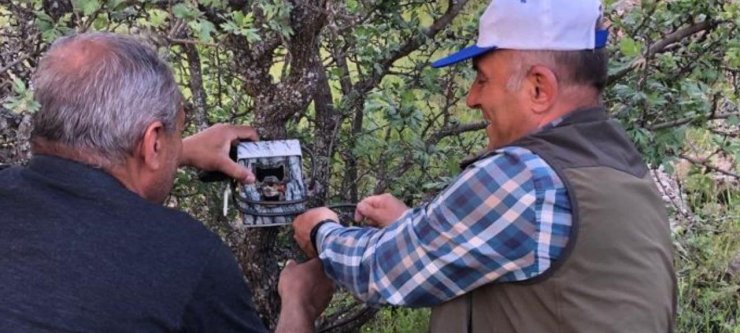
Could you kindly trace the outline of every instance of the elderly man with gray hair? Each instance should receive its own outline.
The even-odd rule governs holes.
[[[240,138],[258,139],[256,132],[247,126],[217,125],[182,141],[184,121],[183,99],[169,67],[153,51],[130,37],[107,33],[90,33],[59,39],[40,62],[33,83],[41,109],[34,117],[32,140],[33,157],[27,167],[8,168],[0,172],[0,267],[0,332],[260,332],[266,330],[255,312],[249,289],[231,252],[218,237],[189,215],[161,206],[171,188],[177,167],[184,165],[220,171],[248,183],[255,176],[227,158],[231,142]],[[303,264],[289,264],[281,275],[280,289],[283,306],[278,331],[308,331],[331,297],[332,285],[321,273],[320,263],[316,260]],[[292,276],[315,276],[310,285]]]

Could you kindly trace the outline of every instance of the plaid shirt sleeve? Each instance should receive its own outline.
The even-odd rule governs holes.
[[[499,149],[498,154],[478,161],[466,170],[447,188],[427,205],[406,211],[397,221],[383,229],[350,227],[343,227],[338,224],[326,224],[320,228],[317,238],[320,258],[328,275],[339,284],[363,301],[373,304],[388,304],[418,307],[436,305],[491,282],[521,281],[534,277],[546,271],[561,254],[568,240],[571,226],[571,210],[567,192],[561,180],[547,163],[529,150],[517,146]]]

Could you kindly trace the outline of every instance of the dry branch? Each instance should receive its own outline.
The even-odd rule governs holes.
[[[456,126],[450,127],[445,128],[435,133],[432,137],[437,139],[437,141],[443,138],[450,136],[458,135],[463,133],[485,129],[488,125],[488,122],[482,120],[481,122],[462,124]]]
[[[706,31],[711,31],[720,23],[716,21],[706,20],[688,26],[675,31],[667,35],[663,38],[650,45],[644,57],[635,59],[632,63],[619,71],[609,76],[607,80],[607,86],[617,81],[642,64],[645,60],[665,51],[671,45],[699,32]]]
[[[654,131],[683,125],[688,124],[694,121],[699,120],[705,118],[702,116],[696,116],[694,117],[689,117],[661,123],[653,125],[647,127],[647,129]],[[723,114],[711,116],[706,119],[708,120],[726,119],[734,116],[740,116],[740,113],[726,113],[728,114]]]
[[[693,164],[704,167],[710,170],[735,178],[735,179],[740,180],[740,174],[727,170],[718,167],[711,164],[705,159],[700,159],[681,153],[679,157],[692,163]]]

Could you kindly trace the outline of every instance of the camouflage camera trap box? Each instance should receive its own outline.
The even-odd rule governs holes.
[[[237,161],[252,171],[256,178],[255,183],[237,185],[238,190],[234,197],[242,218],[242,225],[236,227],[258,227],[290,224],[294,216],[306,211],[307,191],[304,183],[302,169],[302,151],[298,140],[276,140],[272,141],[242,142],[237,147]]]

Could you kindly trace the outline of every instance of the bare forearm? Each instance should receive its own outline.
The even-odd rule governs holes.
[[[287,332],[303,333],[314,332],[313,316],[309,314],[309,311],[299,304],[285,304],[284,302],[280,315],[277,327],[275,331],[277,333],[289,333]]]
[[[328,305],[331,300],[334,290],[333,282],[324,275],[322,266],[318,259],[313,259],[298,265],[294,260],[288,260],[280,275],[278,290],[281,297],[282,307],[276,332],[296,332],[301,333],[314,331],[314,322]]]
[[[180,157],[179,164],[180,167],[189,166],[193,166],[193,159],[194,149],[193,144],[191,141],[191,137],[183,139],[182,148],[182,153]]]

